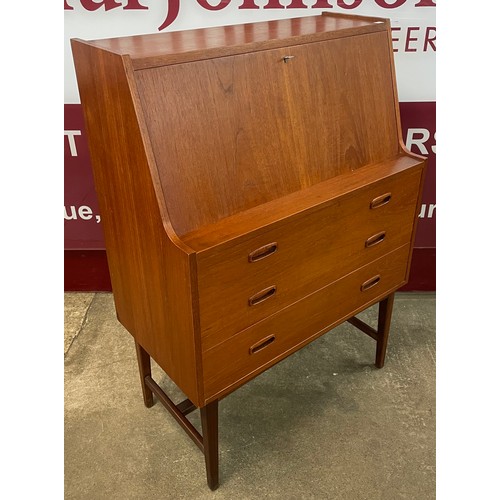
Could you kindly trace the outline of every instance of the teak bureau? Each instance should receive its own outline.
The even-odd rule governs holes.
[[[325,14],[316,16],[196,30],[91,41],[71,40],[89,142],[95,182],[101,213],[117,316],[136,341],[144,401],[149,408],[155,394],[205,454],[208,483],[213,490],[218,487],[218,400],[346,319],[376,340],[376,366],[384,364],[394,292],[407,282],[426,160],[408,151],[402,143],[389,20],[369,17]],[[151,356],[188,398],[175,405],[151,377]],[[353,315],[379,301],[378,329],[371,328]],[[202,431],[201,435],[185,415],[200,407]]]

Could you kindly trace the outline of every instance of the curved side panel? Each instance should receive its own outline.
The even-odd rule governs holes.
[[[196,382],[198,367],[195,338],[195,323],[193,319],[192,286],[195,280],[194,254],[176,238],[164,209],[164,202],[155,190],[154,165],[150,167],[143,132],[138,121],[127,66],[127,58],[99,49],[79,40],[72,40],[72,47],[89,142],[95,185],[101,213],[111,279],[118,319],[187,396],[198,406],[203,399]]]

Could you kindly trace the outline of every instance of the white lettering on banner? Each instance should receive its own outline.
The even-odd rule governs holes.
[[[428,155],[429,151],[426,145],[430,138],[430,130],[423,128],[409,128],[407,134],[406,145],[407,149],[411,151],[412,146],[416,146],[421,154]],[[435,140],[436,134],[434,134],[434,143],[430,147],[431,151],[435,154],[436,150]]]
[[[80,136],[81,134],[81,130],[64,130],[64,135],[68,138],[68,142],[71,156],[75,157],[78,156],[77,148],[76,145],[75,136]]]
[[[68,221],[71,220],[76,220],[79,218],[83,220],[91,220],[94,216],[92,209],[88,206],[84,205],[77,207],[73,205],[68,207],[64,206],[64,219]],[[97,223],[100,223],[101,217],[96,214],[95,219]]]
[[[422,204],[421,206],[421,210],[418,216],[420,218],[433,218],[436,206],[436,204],[429,204],[428,207],[428,211],[427,208],[427,204]],[[427,211],[427,216],[426,214]]]

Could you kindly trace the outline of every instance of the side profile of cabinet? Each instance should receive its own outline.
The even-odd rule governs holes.
[[[205,454],[209,487],[218,487],[217,404],[224,396],[343,321],[349,321],[377,341],[376,366],[383,367],[394,292],[407,281],[426,164],[425,159],[406,150],[402,142],[389,22],[381,18],[325,14],[317,16],[158,34],[89,41],[72,39],[72,48],[88,137],[96,190],[100,207],[117,317],[135,339],[145,405],[152,406],[154,393]],[[175,405],[151,378],[151,356],[188,398]],[[364,324],[354,315],[379,301],[378,329]],[[194,428],[185,415],[197,408],[201,409],[202,434]]]

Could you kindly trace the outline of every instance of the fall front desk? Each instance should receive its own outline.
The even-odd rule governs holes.
[[[402,143],[389,20],[329,13],[311,17],[92,41],[71,40],[84,113],[118,319],[135,339],[145,405],[151,406],[155,394],[204,453],[209,487],[218,487],[218,403],[223,397],[345,320],[376,340],[376,366],[383,367],[395,290],[407,283],[426,159],[409,152]],[[188,398],[176,405],[151,378],[151,356]],[[355,314],[378,302],[380,311],[377,330],[360,321]],[[199,433],[185,415],[199,407],[203,432]]]

